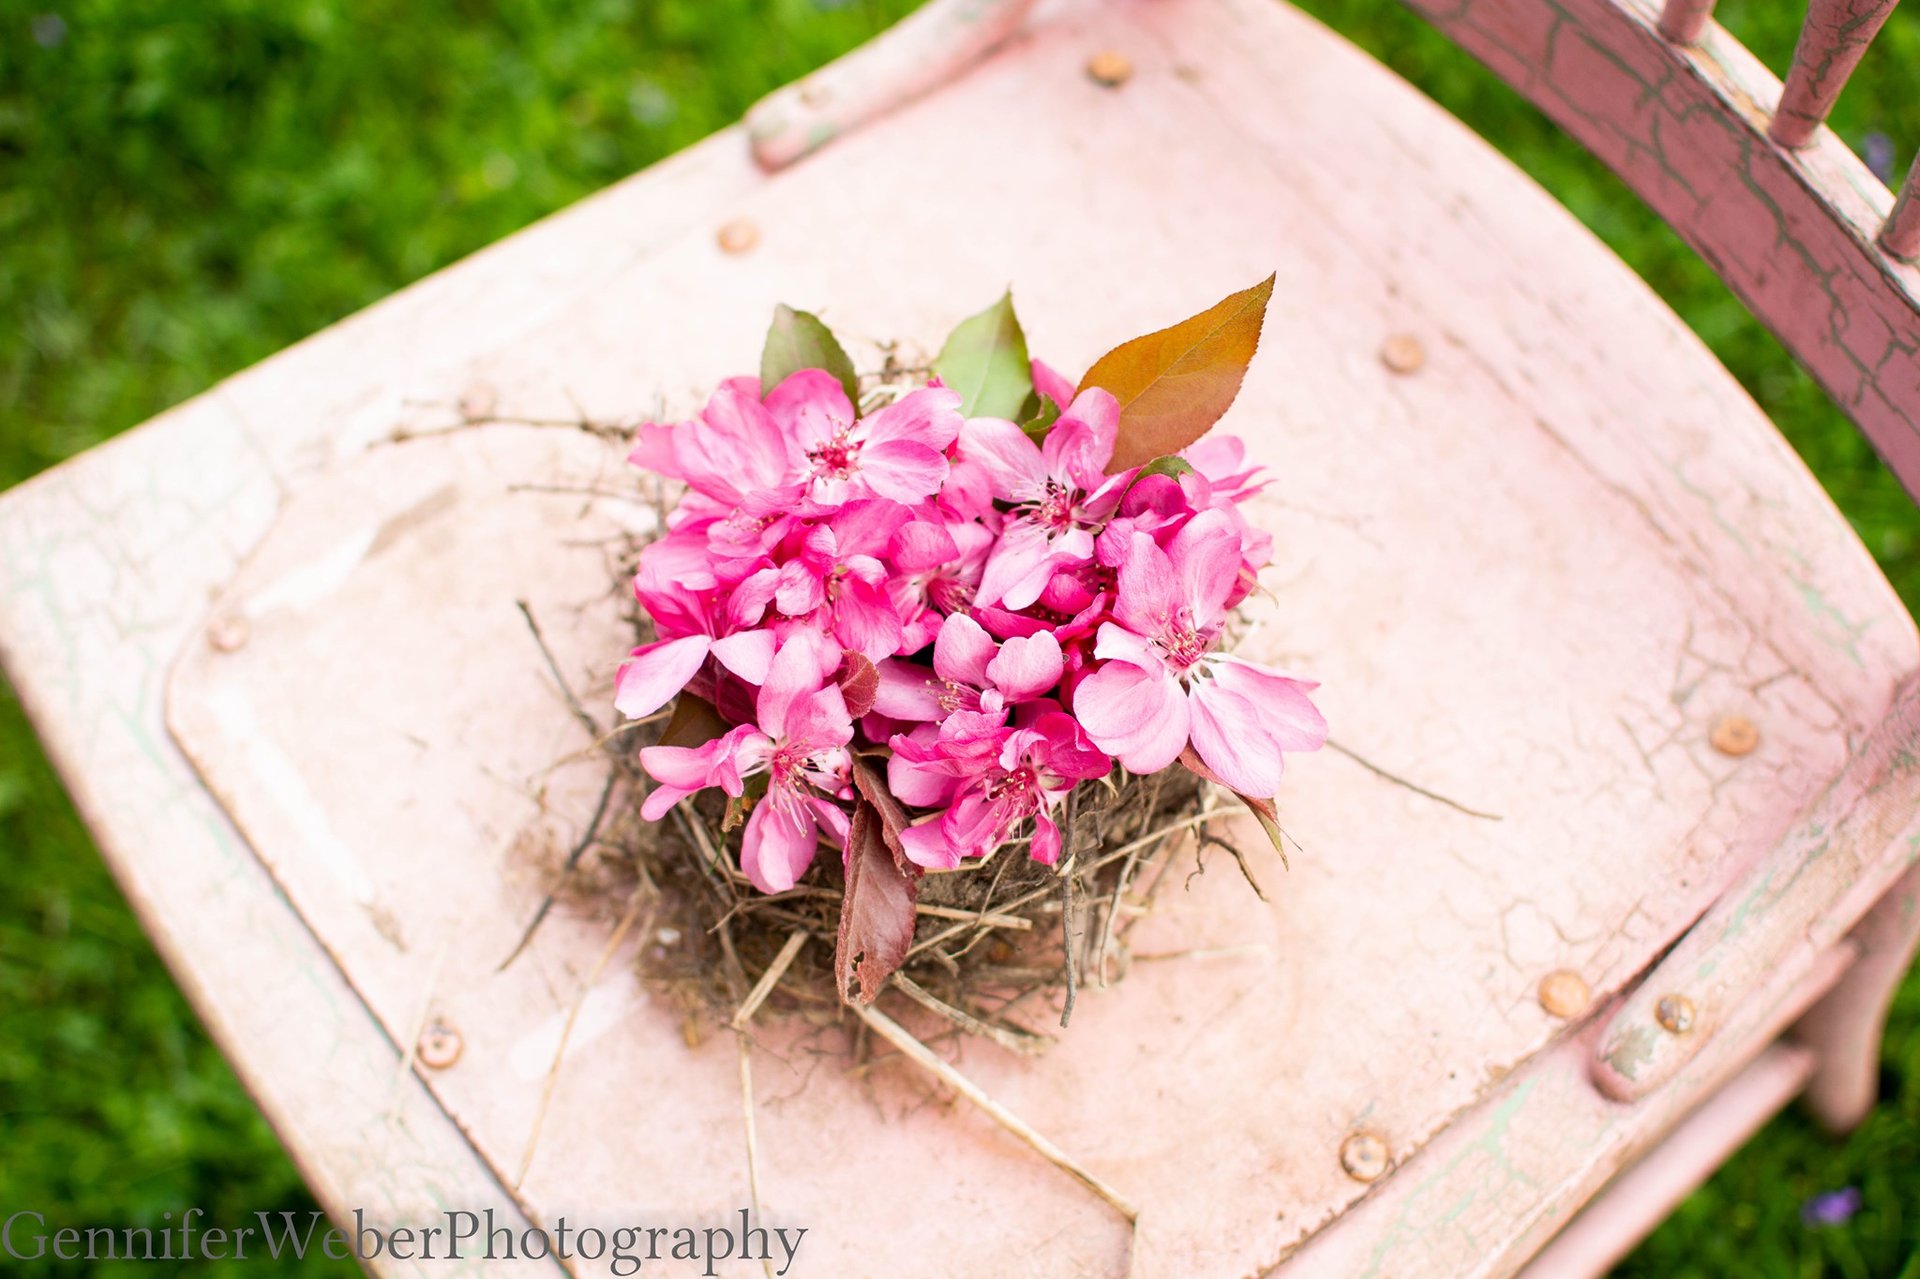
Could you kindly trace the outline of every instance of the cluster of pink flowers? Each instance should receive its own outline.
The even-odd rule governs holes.
[[[886,786],[915,819],[898,834],[907,857],[925,869],[949,868],[1027,833],[1033,858],[1055,862],[1062,844],[1054,813],[1072,787],[1121,767],[1141,775],[1184,762],[1246,797],[1272,797],[1287,753],[1318,748],[1326,726],[1307,695],[1315,685],[1243,660],[1222,649],[1222,630],[1270,557],[1270,538],[1244,520],[1239,504],[1262,485],[1233,437],[1205,438],[1170,459],[1109,473],[1121,416],[1113,394],[1094,386],[1080,391],[1037,360],[1031,366],[1035,392],[1065,409],[1046,429],[962,414],[960,394],[934,381],[862,416],[836,375],[804,368],[765,390],[754,377],[727,381],[693,421],[643,426],[630,460],[687,486],[664,535],[644,550],[634,587],[660,638],[635,651],[619,677],[617,708],[631,718],[652,715],[684,692],[708,701],[728,728],[703,744],[649,746],[640,761],[657,783],[642,811],[656,820],[687,795],[710,786],[750,805],[741,851],[743,872],[763,892],[793,887],[822,841],[847,840],[854,754],[885,756]]]

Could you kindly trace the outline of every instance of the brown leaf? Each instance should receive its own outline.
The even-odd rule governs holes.
[[[873,805],[881,819],[883,839],[903,873],[919,874],[919,868],[906,857],[900,833],[908,823],[908,816],[904,808],[889,790],[883,773],[866,760],[856,756],[852,761],[851,771],[854,784],[860,796]]]
[[[904,960],[914,938],[919,875],[917,866],[903,870],[884,833],[885,823],[878,808],[861,793],[855,798],[845,855],[845,891],[841,907],[835,963],[837,983],[841,998],[849,1004],[871,1004]]]
[[[730,727],[709,702],[689,692],[683,691],[677,698],[672,712],[659,738],[659,745],[696,748],[724,734]]]
[[[871,712],[877,693],[879,678],[876,665],[863,654],[854,650],[844,650],[841,664],[835,676],[849,714],[855,720]]]
[[[1099,386],[1114,394],[1120,406],[1119,432],[1109,474],[1144,464],[1154,458],[1176,453],[1204,435],[1233,403],[1258,344],[1264,315],[1276,279],[1271,274],[1267,279],[1174,326],[1125,342],[1097,360],[1082,380],[1079,390]]]

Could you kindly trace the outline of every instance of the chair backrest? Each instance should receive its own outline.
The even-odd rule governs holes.
[[[1741,43],[1711,20],[1714,0],[1406,0],[1411,7],[1520,91],[1615,171],[1708,262],[1760,320],[1773,330],[1869,439],[1912,496],[1920,498],[1920,226],[1920,164],[1908,175],[1899,199],[1822,123],[1897,0],[1811,0],[1785,87]],[[864,120],[936,85],[1013,33],[1037,0],[932,0],[884,37],[762,101],[746,117],[756,156],[765,167],[779,168]]]
[[[1920,245],[1920,164],[1909,171],[1898,199],[1823,122],[1897,0],[1811,0],[1784,87],[1741,43],[1711,20],[1712,0],[1410,0],[1410,6],[1515,87],[1608,165],[1689,243],[1801,362],[1865,434],[1911,494],[1920,499]]]

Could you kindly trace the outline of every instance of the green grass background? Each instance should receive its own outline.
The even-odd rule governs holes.
[[[755,97],[872,34],[912,6],[909,0],[565,0],[0,0],[0,488],[19,482],[381,296],[733,121]],[[179,996],[101,864],[8,691],[0,699],[0,1210],[37,1207],[79,1223],[141,1223],[191,1203],[220,1219],[311,1203],[285,1155]],[[1308,0],[1303,6],[1388,63],[1506,151],[1608,241],[1718,353],[1806,457],[1911,607],[1920,604],[1920,517],[1844,419],[1691,253],[1602,168],[1492,77],[1390,0]],[[1773,1123],[1624,1264],[1621,1275],[1920,1279],[1920,980],[1910,980],[1896,1007],[1884,1052],[1883,1104],[1852,1138],[1832,1142],[1794,1112]],[[1920,135],[1920,15],[1896,14],[1834,119],[1847,141],[1905,166]],[[1721,17],[1778,71],[1794,40],[1794,7],[1771,0],[1724,0]],[[1799,1221],[1807,1195],[1857,1185],[1865,1205],[1848,1225],[1814,1230]],[[304,1273],[351,1273],[339,1263],[308,1264]]]

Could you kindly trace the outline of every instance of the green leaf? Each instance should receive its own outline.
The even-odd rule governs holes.
[[[1271,274],[1267,279],[1174,326],[1125,342],[1097,360],[1081,382],[1080,391],[1097,385],[1113,394],[1120,405],[1119,434],[1109,474],[1179,451],[1202,437],[1233,403],[1257,347],[1265,311],[1276,280]]]
[[[813,314],[780,304],[776,306],[763,351],[760,374],[762,395],[769,393],[789,375],[802,369],[819,368],[831,373],[841,384],[857,411],[859,403],[858,381],[851,359],[827,326]]]
[[[1044,443],[1046,437],[1064,410],[1051,397],[1037,394],[1038,406],[1022,424],[1022,429],[1036,445]]]
[[[1187,461],[1176,456],[1161,456],[1142,466],[1136,475],[1135,481],[1156,475],[1163,475],[1175,478],[1194,473],[1195,468]]]
[[[996,304],[962,322],[951,334],[933,364],[933,371],[962,397],[962,415],[1019,420],[1022,408],[1033,391],[1030,360],[1025,337],[1018,321],[1009,290]]]

